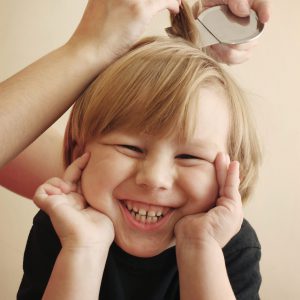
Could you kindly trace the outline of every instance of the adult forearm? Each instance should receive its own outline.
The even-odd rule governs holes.
[[[180,299],[183,300],[228,300],[235,299],[227,274],[224,258],[221,248],[217,245],[213,245],[209,244],[198,247],[193,247],[195,246],[187,244],[177,248],[177,259],[179,271],[180,287]]]
[[[70,105],[74,102],[81,91],[108,63],[104,58],[102,62],[97,61],[97,64],[93,62],[93,56],[84,49],[80,49],[66,44],[66,45],[52,52],[26,68],[12,77],[1,83],[0,90],[0,167],[18,154],[65,112]]]
[[[7,163],[6,166],[0,169],[0,185],[24,197],[31,199],[39,185],[43,183],[51,177],[61,177],[64,171],[62,153],[63,145],[63,133],[52,126],[14,159]]]
[[[108,249],[91,249],[83,248],[79,250],[67,249],[62,248],[62,249],[57,259],[42,300],[83,300],[81,299],[92,300],[98,299],[102,277],[108,253]]]

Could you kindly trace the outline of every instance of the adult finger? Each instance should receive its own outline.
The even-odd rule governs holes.
[[[238,16],[243,17],[248,16],[250,12],[250,8],[255,0],[204,0],[203,2],[203,6],[207,8],[212,7],[218,5],[228,5],[228,6],[232,13]]]
[[[74,161],[73,160],[72,164],[67,167],[63,176],[63,180],[67,182],[73,183],[77,183],[81,176],[83,170],[86,166],[88,162],[90,156],[89,153],[85,153]]]
[[[208,8],[213,7],[218,5],[222,5],[226,4],[226,5],[228,4],[228,0],[197,0],[192,6],[192,12],[195,19],[199,16],[201,12]]]
[[[256,39],[251,41],[250,42],[238,44],[232,45],[225,45],[230,49],[242,51],[252,51],[258,44],[258,40]]]
[[[228,5],[230,9],[235,15],[243,17],[249,15],[250,9],[251,3],[252,5],[253,0],[204,0],[202,1],[200,0],[196,1],[202,3],[203,9],[204,9],[220,5]]]
[[[201,0],[196,1],[202,3],[203,7],[206,8],[212,7],[218,5],[225,5],[223,4],[227,5],[228,4],[228,0]]]
[[[251,57],[253,51],[236,49],[231,46],[220,44],[217,45],[214,45],[210,46],[210,55],[218,61],[228,64],[228,65],[233,64],[238,64],[242,63],[246,61]]]
[[[240,17],[244,17],[248,16],[250,12],[250,8],[252,5],[253,0],[228,0],[227,3],[232,13]]]
[[[270,1],[262,0],[254,0],[253,3],[252,8],[257,12],[259,19],[262,23],[265,23],[269,21],[270,15]]]
[[[257,14],[261,22],[265,23],[269,20],[270,14],[270,2],[266,0],[226,0],[228,1],[228,5],[231,11],[236,15],[242,17],[248,16],[250,11],[250,8],[254,10]]]
[[[251,8],[256,11],[261,22],[265,23],[269,20],[270,16],[270,1],[266,0],[202,0],[203,9],[212,7],[218,5],[228,5],[230,9],[235,15],[243,17],[248,16]],[[200,15],[200,9],[201,5],[199,5],[200,0],[198,0],[193,6],[193,12],[196,19]]]

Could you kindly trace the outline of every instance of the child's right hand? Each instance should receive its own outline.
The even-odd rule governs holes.
[[[66,169],[62,179],[58,178],[51,178],[37,189],[33,199],[35,204],[49,215],[55,230],[61,241],[62,247],[79,248],[85,247],[86,248],[105,247],[109,248],[114,238],[114,229],[113,224],[107,216],[89,206],[80,191],[79,183],[83,169],[86,167],[90,155],[86,153],[77,159]]]
[[[129,0],[89,0],[83,16],[79,25],[68,44],[70,46],[74,46],[78,49],[82,49],[84,53],[90,53],[89,62],[92,58],[94,64],[101,63],[105,61],[109,64],[117,58],[127,52],[142,34],[154,15],[160,11],[166,9],[173,13],[178,13],[181,0]]]

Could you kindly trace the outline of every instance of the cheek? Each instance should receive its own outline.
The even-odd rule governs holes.
[[[130,166],[125,164],[119,160],[111,159],[107,157],[101,161],[95,159],[94,160],[92,156],[87,166],[84,170],[81,179],[81,184],[82,192],[85,198],[90,205],[96,209],[105,212],[112,210],[115,204],[113,200],[113,196],[114,191],[130,174]]]
[[[109,176],[105,177],[102,171],[94,166],[90,163],[85,169],[82,174],[81,181],[81,187],[83,195],[88,203],[93,207],[99,210],[103,210],[100,208],[107,202],[105,198],[107,198],[109,189],[110,188],[108,183]]]
[[[183,174],[182,183],[182,188],[185,192],[187,196],[187,203],[186,207],[193,213],[198,213],[207,211],[214,206],[218,195],[218,182],[217,184],[215,169],[213,165],[205,167],[200,167],[194,170],[186,170],[185,174]]]

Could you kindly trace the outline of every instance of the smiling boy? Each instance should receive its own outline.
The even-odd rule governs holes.
[[[75,103],[66,129],[64,150],[67,169],[62,179],[56,178],[50,179],[37,190],[34,200],[37,205],[50,216],[40,211],[35,218],[25,253],[24,275],[17,299],[98,299],[99,295],[101,299],[182,299],[257,299],[261,279],[259,271],[260,246],[254,231],[247,221],[243,220],[242,203],[249,195],[256,179],[260,155],[257,139],[242,92],[230,77],[215,61],[203,54],[200,49],[181,39],[157,38],[148,38],[137,44],[131,51],[105,70],[85,91]]]

